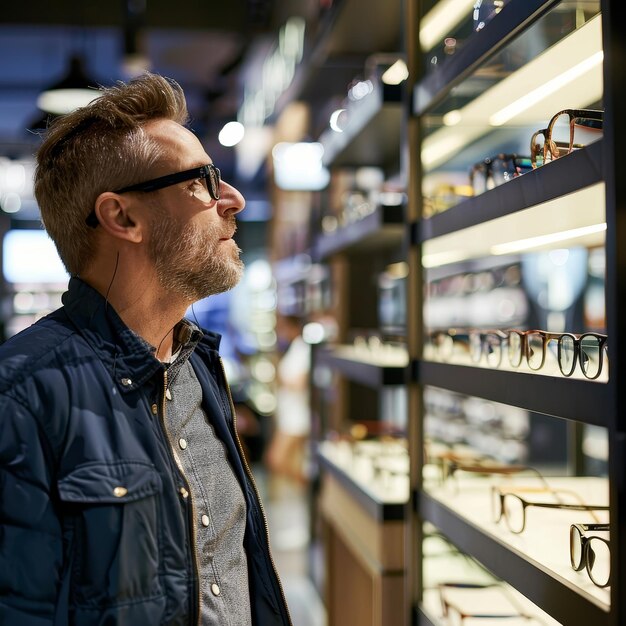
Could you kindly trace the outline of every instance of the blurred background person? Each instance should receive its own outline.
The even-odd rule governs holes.
[[[277,366],[277,377],[278,383],[276,400],[275,429],[266,454],[266,461],[268,468],[274,475],[285,477],[296,483],[306,484],[308,480],[307,466],[308,444],[311,427],[309,392],[309,379],[311,355],[310,345],[302,339],[302,321],[296,316],[285,315],[278,317],[276,329],[279,349],[284,351]]]

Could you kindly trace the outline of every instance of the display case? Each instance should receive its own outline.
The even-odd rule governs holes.
[[[407,526],[409,585],[414,623],[445,626],[458,614],[486,618],[507,617],[507,623],[618,625],[624,623],[624,466],[620,379],[620,323],[625,279],[618,242],[623,231],[624,177],[616,148],[624,134],[617,106],[624,89],[615,3],[589,0],[462,2],[424,0],[407,4],[410,80],[413,93],[409,133],[409,224],[412,244],[409,250],[408,347],[413,376],[409,391],[409,433],[412,515]],[[442,570],[429,556],[428,543],[434,534],[452,546],[453,561],[479,563],[478,571]]]

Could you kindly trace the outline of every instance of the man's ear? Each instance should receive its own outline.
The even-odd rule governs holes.
[[[114,237],[135,243],[141,242],[143,238],[142,223],[134,218],[136,202],[119,194],[112,192],[103,192],[96,199],[94,206],[94,210],[101,226],[108,234]]]

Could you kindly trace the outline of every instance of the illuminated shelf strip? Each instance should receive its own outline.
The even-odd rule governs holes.
[[[422,265],[430,268],[489,255],[508,254],[514,251],[562,248],[570,246],[596,246],[605,244],[605,186],[602,182],[567,195],[553,199],[515,213],[426,241],[423,245]],[[563,233],[570,236],[564,238]]]

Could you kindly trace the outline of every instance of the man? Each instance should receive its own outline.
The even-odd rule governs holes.
[[[61,118],[52,126],[38,152],[34,188],[46,228],[72,278],[62,307],[0,347],[0,623],[14,626],[75,625],[191,625],[270,626],[291,624],[284,597],[269,551],[267,527],[259,498],[239,443],[232,403],[218,352],[219,336],[201,330],[182,317],[194,301],[234,287],[243,273],[235,241],[235,216],[246,204],[238,190],[224,182],[196,137],[186,128],[187,114],[183,92],[176,83],[151,74],[107,90],[88,106]]]

